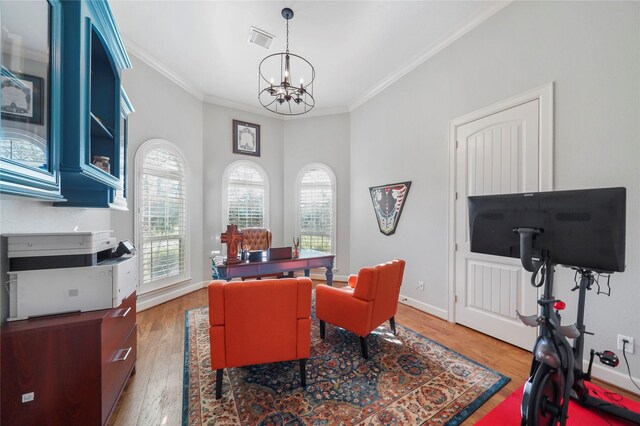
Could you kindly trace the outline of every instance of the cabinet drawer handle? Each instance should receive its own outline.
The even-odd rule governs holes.
[[[126,352],[123,357],[114,359],[114,362],[125,361],[129,355],[132,349],[132,347],[131,347],[127,349]],[[119,351],[121,352],[120,353],[123,351],[126,351],[123,349]]]
[[[132,307],[128,307],[124,312],[123,314],[117,316],[120,317],[126,317],[129,312],[130,312],[131,308]]]

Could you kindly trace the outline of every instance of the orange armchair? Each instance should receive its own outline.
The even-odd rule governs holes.
[[[223,371],[226,368],[299,359],[301,384],[306,387],[305,365],[310,353],[311,280],[305,277],[295,278],[239,282],[213,281],[208,285],[210,336],[211,368],[216,371],[216,399],[221,398]]]
[[[349,278],[349,286],[342,288],[336,288],[321,284],[316,286],[316,315],[320,322],[320,337],[325,338],[325,322],[341,327],[360,336],[362,354],[364,358],[368,358],[367,337],[370,332],[388,320],[393,333],[395,334],[395,318],[405,264],[405,260],[395,260],[372,267],[361,268],[357,276],[352,274]]]

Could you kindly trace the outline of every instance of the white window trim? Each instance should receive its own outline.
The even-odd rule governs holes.
[[[269,178],[264,168],[254,161],[244,160],[238,160],[229,164],[225,169],[223,173],[222,180],[222,221],[221,226],[222,232],[226,232],[226,229],[228,217],[228,187],[230,170],[240,166],[247,166],[252,167],[257,170],[262,177],[264,182],[264,214],[263,223],[265,228],[269,229]]]
[[[333,254],[338,255],[337,229],[338,225],[337,220],[337,213],[338,209],[337,202],[337,180],[334,171],[327,164],[321,163],[311,163],[304,166],[299,172],[296,178],[295,195],[295,232],[294,239],[301,234],[300,225],[300,190],[301,180],[308,171],[315,169],[320,169],[326,172],[330,177],[332,184],[332,202],[333,206],[332,217],[332,221],[333,225],[331,234],[333,249]]]
[[[138,295],[157,291],[169,286],[191,280],[190,268],[191,264],[190,253],[190,238],[189,201],[191,197],[189,186],[190,174],[190,169],[186,158],[179,148],[167,140],[155,138],[145,141],[138,149],[135,156],[135,175],[136,179],[135,192],[135,207],[134,224],[135,246],[142,248],[143,228],[141,225],[142,185],[142,168],[147,155],[152,151],[158,149],[164,149],[170,151],[182,161],[184,168],[185,190],[185,241],[184,248],[185,252],[184,271],[182,274],[164,278],[154,281],[155,288],[140,293],[143,278],[142,253],[140,253],[138,272],[139,277],[138,286]]]

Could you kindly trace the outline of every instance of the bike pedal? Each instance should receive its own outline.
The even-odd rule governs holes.
[[[601,363],[616,368],[619,364],[619,359],[617,355],[613,352],[608,350],[606,350],[601,353],[597,352],[596,353],[596,354],[599,358]]]

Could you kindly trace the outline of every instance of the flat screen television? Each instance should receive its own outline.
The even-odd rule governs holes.
[[[533,255],[539,257],[543,250],[547,251],[552,263],[604,272],[623,272],[625,267],[626,188],[609,188],[529,193],[477,196],[468,197],[470,235],[470,248],[472,252],[509,257],[520,258],[520,235],[513,229],[522,228],[532,228],[542,231],[533,238]]]

